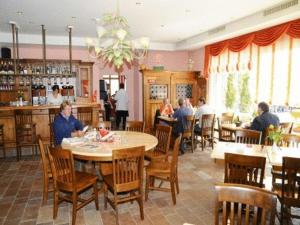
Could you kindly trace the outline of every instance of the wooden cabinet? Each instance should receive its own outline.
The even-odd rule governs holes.
[[[143,114],[146,127],[153,127],[156,110],[160,108],[164,98],[168,98],[175,109],[177,106],[177,102],[179,98],[189,98],[192,104],[195,105],[197,104],[197,99],[204,93],[199,89],[199,85],[198,78],[199,72],[193,71],[181,72],[163,71],[143,70],[141,71],[143,78]]]

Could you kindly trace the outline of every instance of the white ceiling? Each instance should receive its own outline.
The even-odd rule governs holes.
[[[210,1],[202,0],[120,0],[120,14],[127,18],[130,28],[133,37],[148,36],[152,42],[174,44],[205,32],[214,28],[243,18],[284,1],[284,0],[211,0]],[[11,32],[8,21],[16,21],[20,27],[19,34],[41,34],[41,29],[40,25],[44,24],[47,30],[47,35],[58,36],[67,36],[66,29],[67,25],[74,25],[73,37],[96,37],[95,23],[93,18],[99,18],[105,13],[116,11],[116,0],[14,0],[0,0],[0,32]]]

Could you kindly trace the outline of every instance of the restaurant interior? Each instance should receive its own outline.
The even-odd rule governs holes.
[[[143,225],[231,225],[238,224],[281,225],[300,224],[300,76],[300,2],[296,0],[209,1],[151,0],[115,0],[111,1],[91,0],[43,0],[0,0],[0,225]]]

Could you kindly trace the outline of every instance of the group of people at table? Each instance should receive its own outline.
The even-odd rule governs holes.
[[[183,100],[181,97],[178,101],[178,109],[174,111],[174,110],[168,99],[164,99],[163,103],[160,108],[160,115],[165,116],[172,117],[177,120],[176,124],[173,128],[173,134],[178,135],[186,129],[187,125],[187,121],[186,117],[190,115],[194,115],[196,121],[197,121],[194,127],[194,131],[201,134],[202,121],[201,119],[203,114],[214,114],[214,110],[207,104],[204,97],[200,97],[198,100],[198,103],[195,111],[188,98]],[[270,125],[279,126],[279,120],[278,116],[269,112],[269,105],[265,102],[259,102],[257,112],[258,116],[250,123],[243,126],[248,129],[264,132]],[[180,150],[183,155],[185,148],[184,144],[182,144]]]

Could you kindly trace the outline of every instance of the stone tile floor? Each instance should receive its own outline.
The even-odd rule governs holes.
[[[214,163],[210,156],[210,150],[202,151],[198,149],[193,153],[189,152],[179,157],[179,175],[180,193],[177,197],[177,204],[173,206],[170,193],[160,192],[155,191],[150,193],[148,201],[144,203],[144,208],[145,217],[144,221],[140,220],[139,210],[136,201],[133,204],[127,203],[120,205],[120,215],[119,213],[120,224],[127,225],[141,224],[146,225],[181,225],[184,223],[189,223],[197,225],[213,225],[214,189],[214,183],[223,181],[223,165]],[[42,166],[38,157],[34,159],[30,157],[18,162],[13,158],[5,160],[0,160],[0,225],[32,225],[36,224],[41,225],[64,225],[71,224],[71,204],[67,203],[62,203],[59,208],[58,212],[58,216],[56,220],[52,220],[52,193],[46,205],[42,205]],[[101,192],[100,197],[100,210],[96,211],[94,203],[91,203],[79,211],[78,210],[76,224],[93,225],[111,225],[115,224],[115,216],[113,211],[109,205],[106,211],[103,206],[103,195]]]

